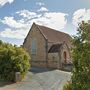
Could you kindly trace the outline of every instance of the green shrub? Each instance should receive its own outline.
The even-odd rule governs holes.
[[[0,79],[11,81],[14,81],[15,79],[15,74],[16,72],[20,72],[22,77],[22,79],[30,68],[30,63],[29,62],[30,58],[28,54],[23,48],[15,46],[13,46],[9,44],[4,43],[0,43]]]
[[[74,47],[72,50],[73,66],[72,75],[71,81],[72,81],[73,90],[90,90],[90,86],[89,88],[90,84],[90,23],[88,22],[86,22],[82,21],[79,25],[78,30],[76,31],[78,31],[77,35],[75,35],[72,41],[72,42],[74,46]]]
[[[80,82],[76,83],[75,81],[73,84],[71,80],[69,83],[69,81],[64,85],[63,90],[90,90],[90,83],[86,84],[87,83],[83,84],[79,83]]]
[[[70,81],[69,81],[64,85],[63,90],[73,90],[72,87],[72,85]]]

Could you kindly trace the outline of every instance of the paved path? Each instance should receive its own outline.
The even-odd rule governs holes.
[[[3,86],[4,85],[0,85],[0,90],[62,90],[62,88],[65,82],[70,79],[70,73],[68,72],[66,72],[58,70],[52,70],[54,71],[49,71],[38,73],[34,73],[34,74],[30,72],[28,73],[25,79],[21,82],[16,83],[12,84],[8,84],[7,86],[7,84]]]

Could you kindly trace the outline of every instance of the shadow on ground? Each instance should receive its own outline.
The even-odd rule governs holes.
[[[51,71],[55,69],[42,68],[36,67],[35,67],[31,67],[30,72],[35,73],[33,74],[40,73]]]
[[[71,76],[71,73],[62,71],[61,70],[57,70],[44,68],[40,68],[32,67],[28,73],[27,74],[24,80],[21,81],[23,82],[14,83],[14,84],[10,82],[8,82],[0,81],[0,90],[62,90],[64,84],[69,80],[70,80]]]
[[[0,87],[3,87],[7,85],[13,84],[13,82],[11,82],[0,80]]]
[[[52,71],[53,69],[42,68],[32,67],[30,68],[32,69],[28,70],[34,74],[45,72]],[[13,84],[13,82],[3,81],[5,80],[0,80],[0,87],[3,87],[7,85]]]

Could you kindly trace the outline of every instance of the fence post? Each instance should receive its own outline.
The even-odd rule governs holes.
[[[20,82],[21,80],[21,73],[20,72],[16,72],[15,75],[15,82]]]

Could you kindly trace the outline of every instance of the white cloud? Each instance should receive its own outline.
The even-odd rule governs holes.
[[[40,2],[36,2],[36,5],[42,6],[45,5],[44,3]]]
[[[54,12],[46,12],[48,13],[44,13],[44,15],[42,17],[38,18],[32,20],[32,22],[35,22],[41,25],[44,25],[55,29],[59,30],[64,28],[67,22],[67,19],[66,21],[65,16],[68,15],[63,13],[57,12],[58,13]]]
[[[22,10],[15,13],[17,14],[14,15],[18,15],[20,18],[20,16],[22,17],[18,20],[17,20],[13,17],[5,17],[1,20],[0,21],[1,22],[4,24],[6,24],[8,27],[3,30],[5,31],[0,32],[0,35],[3,37],[13,38],[20,39],[24,39],[26,36],[33,22],[34,22],[41,25],[47,26],[51,28],[53,28],[59,30],[64,28],[67,22],[67,21],[65,17],[67,14],[59,12],[51,12],[47,11],[49,12],[44,12],[41,14],[34,12],[33,12],[26,10]]]
[[[86,21],[90,20],[90,9],[85,10],[87,9],[80,9],[76,11],[75,11],[73,15],[73,23],[76,27],[78,24],[79,23],[84,20],[85,21]]]
[[[45,12],[49,10],[45,7],[42,7],[38,10],[36,11],[41,12]]]
[[[12,28],[20,28],[24,27],[24,24],[18,21],[17,19],[17,21],[13,18],[15,17],[4,17],[4,19],[2,20],[0,20],[1,23],[2,21],[2,23],[7,25]]]
[[[11,4],[14,0],[0,0],[0,6],[3,6],[7,3]]]
[[[31,19],[36,17],[37,16],[35,12],[32,12],[28,10],[22,10],[15,13],[20,14],[18,15],[23,16],[25,18]]]
[[[0,36],[10,38],[21,39],[25,38],[26,33],[27,35],[27,30],[22,30],[24,29],[19,30],[17,29],[13,30],[9,28],[6,28],[4,31],[0,32]]]

